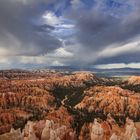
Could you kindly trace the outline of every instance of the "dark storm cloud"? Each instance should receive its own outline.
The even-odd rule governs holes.
[[[11,59],[12,63],[16,62],[17,58],[19,58],[18,65],[21,63],[28,63],[29,60],[31,64],[32,63],[44,63],[48,60],[50,64],[54,62],[54,64],[74,65],[89,66],[95,64],[120,63],[139,62],[140,58],[139,56],[140,50],[140,44],[140,4],[139,0],[89,0],[91,2],[81,0],[0,0],[0,62],[7,62]],[[55,20],[62,20],[60,25],[52,24],[52,26],[42,22],[40,19],[45,12],[46,11],[51,12]],[[63,55],[65,56],[70,52],[72,55],[72,57],[65,58],[59,57]],[[131,42],[138,42],[135,47],[131,47],[131,45],[136,45]],[[48,5],[53,3],[53,7],[48,7]],[[61,47],[62,49],[57,52],[56,50]],[[75,26],[70,27],[69,23]],[[52,57],[47,53],[51,53],[53,57]],[[10,59],[5,60],[8,56]],[[89,4],[93,1],[93,4]],[[59,15],[61,17],[56,17]],[[128,46],[126,47],[126,43]],[[37,57],[35,58],[31,56]]]
[[[90,9],[86,9],[80,10],[82,8],[72,10],[70,13],[70,10],[67,14],[71,19],[75,20],[77,29],[77,32],[76,37],[78,42],[82,45],[81,49],[81,53],[80,54],[76,56],[78,60],[78,61],[82,58],[87,59],[87,61],[84,60],[80,63],[91,63],[93,62],[98,63],[98,59],[103,59],[105,58],[98,58],[98,53],[102,52],[106,47],[110,46],[114,47],[118,47],[124,44],[129,43],[128,40],[129,40],[136,37],[140,34],[140,4],[139,0],[133,0],[125,1],[121,0],[117,1],[113,0],[104,0],[98,1],[96,0],[94,5]],[[131,54],[133,58],[133,54],[124,52],[125,57],[127,57],[127,59],[123,59],[123,57],[115,56],[116,61],[123,62],[134,62],[138,60],[134,59],[131,59]],[[109,59],[104,59],[107,60],[103,62],[105,63],[111,62],[111,58],[114,56],[109,56]],[[109,2],[114,2],[114,4],[110,4]]]
[[[138,63],[140,60],[140,52],[136,52],[134,53],[129,53],[121,55],[113,56],[110,58],[111,57],[107,58],[100,58],[94,63],[90,63],[90,65],[106,64],[121,63],[127,63],[125,64],[132,62]]]
[[[34,0],[1,0],[0,3],[0,48],[2,48],[7,49],[7,56],[8,55],[38,55],[46,53],[51,51],[61,46],[61,42],[55,37],[52,37],[49,33],[55,28],[48,25],[34,25],[33,19],[35,19],[39,18],[44,11],[38,5],[42,2],[47,5],[46,6],[52,1],[44,0],[38,1],[38,2]],[[10,48],[11,52],[8,52],[8,48],[9,50]]]
[[[83,21],[79,23],[80,25],[80,31],[78,35],[79,40],[81,41],[86,45],[90,47],[94,46],[98,48],[107,46],[108,45],[115,43],[118,43],[123,42],[133,37],[139,33],[140,33],[140,28],[139,20],[134,21],[136,22],[130,23],[132,21],[128,21],[124,23],[123,21],[125,17],[118,19],[117,19],[114,17],[100,14],[95,16],[89,15],[87,20],[86,18],[86,21]],[[89,39],[87,42],[86,39],[89,38]],[[102,20],[99,20],[100,19]]]

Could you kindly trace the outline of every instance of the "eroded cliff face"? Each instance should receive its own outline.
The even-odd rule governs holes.
[[[84,125],[82,127],[79,135],[77,135],[76,131],[67,125],[61,124],[52,120],[48,120],[34,121],[35,122],[30,121],[29,120],[22,131],[19,129],[16,130],[12,128],[10,131],[10,132],[0,135],[0,140],[15,140],[15,138],[18,140],[97,140],[135,140],[139,139],[139,134],[140,130],[139,125],[138,123],[134,123],[132,119],[126,118],[126,122],[124,126],[120,127],[118,125],[113,118],[109,115],[106,121],[103,121],[99,119],[94,119],[94,121],[89,123],[84,123]]]
[[[128,89],[135,92],[140,93],[140,76],[133,76],[129,77],[123,81],[121,85],[120,86],[124,89]]]
[[[128,84],[139,85],[140,85],[140,76],[132,76],[127,80]]]
[[[35,71],[31,72],[14,70],[15,71],[0,71],[0,136],[0,140],[2,139],[13,140],[8,138],[13,138],[19,135],[19,139],[30,140],[41,140],[45,139],[50,140],[94,140],[96,137],[96,129],[103,133],[100,138],[108,140],[112,137],[123,137],[126,131],[127,117],[131,118],[135,121],[139,121],[140,115],[140,95],[138,91],[132,90],[133,91],[127,89],[127,85],[135,86],[139,82],[133,82],[133,78],[128,80],[127,82],[121,82],[115,79],[99,78],[93,74],[89,72],[76,72],[67,74],[58,72],[43,72]],[[139,124],[133,123],[137,131],[139,131]],[[123,132],[123,134],[119,136],[119,132]],[[97,122],[96,123],[95,118],[97,118]]]
[[[103,121],[99,119],[94,119],[94,122],[89,123],[85,123],[82,128],[80,134],[78,138],[80,140],[87,140],[85,139],[94,140],[98,139],[101,140],[134,140],[139,139],[139,132],[140,130],[137,123],[134,123],[132,119],[126,118],[126,124],[121,127],[119,127],[115,120],[110,116],[112,115],[108,115],[108,119],[107,117],[106,121]]]
[[[17,128],[22,127],[24,127],[25,123],[30,119],[31,120],[38,120],[43,119],[49,117],[57,120],[57,116],[62,116],[59,114],[61,114],[68,117],[62,120],[66,121],[69,117],[62,108],[58,108],[61,106],[61,100],[64,96],[63,94],[62,97],[58,98],[57,99],[58,95],[54,92],[58,89],[65,89],[64,94],[67,95],[67,91],[68,89],[70,93],[72,89],[78,89],[82,87],[86,88],[86,82],[91,82],[91,85],[94,80],[94,75],[91,74],[86,72],[76,73],[70,75],[66,75],[58,73],[33,73],[25,71],[17,72],[19,71],[6,71],[1,74],[0,87],[0,107],[1,111],[0,116],[0,127],[1,131],[0,132],[1,134],[10,131],[10,128],[13,126]],[[5,79],[8,78],[10,79]],[[61,95],[61,90],[60,93]]]
[[[80,103],[75,106],[76,109],[85,110],[86,110],[90,113],[94,112],[95,113],[100,113],[106,115],[109,113],[113,114],[115,118],[116,117],[124,117],[128,116],[134,119],[140,118],[140,110],[139,112],[140,104],[140,95],[131,91],[122,89],[122,88],[115,86],[105,87],[107,86],[94,86],[96,87],[91,87],[90,89],[84,92],[85,97],[84,98]]]

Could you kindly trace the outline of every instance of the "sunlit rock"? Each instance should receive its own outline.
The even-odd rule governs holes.
[[[103,136],[104,132],[102,126],[101,128],[101,124],[97,122],[97,118],[96,120],[95,118],[94,123],[92,126],[91,135],[91,140],[103,140]]]

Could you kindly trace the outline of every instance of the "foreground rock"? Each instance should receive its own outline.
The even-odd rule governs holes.
[[[0,140],[23,140],[24,139],[21,133],[20,129],[16,130],[14,130],[13,127],[9,133],[6,133],[2,135],[0,135]]]

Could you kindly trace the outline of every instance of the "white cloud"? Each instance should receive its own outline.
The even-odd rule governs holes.
[[[4,62],[2,63],[12,64],[14,63],[17,64],[15,63],[20,64],[36,64],[34,65],[41,64],[46,64],[46,66],[63,66],[66,64],[63,64],[63,60],[66,59],[73,57],[73,54],[70,52],[66,50],[64,49],[66,48],[59,48],[54,51],[50,53],[44,55],[34,56],[10,56],[5,59],[5,57],[1,57],[0,62],[0,63]]]
[[[105,64],[93,66],[96,68],[101,69],[112,69],[125,68],[140,68],[140,63],[127,63],[129,64],[121,63],[115,63],[111,64]]]
[[[10,64],[9,60],[6,58],[1,58],[0,56],[0,63],[3,64],[7,64],[5,65]]]
[[[55,61],[53,61],[51,65],[52,66],[63,66],[65,65],[57,60]]]
[[[1,56],[5,56],[9,54],[9,50],[5,49],[7,48],[1,47],[0,50],[0,54]]]
[[[100,59],[109,58],[111,59],[113,57],[118,57],[119,60],[119,56],[126,55],[128,55],[128,60],[129,58],[129,56],[134,55],[136,53],[140,52],[140,36],[137,37],[130,40],[124,44],[123,45],[118,43],[114,44],[111,45],[103,48],[104,49],[99,50],[95,51],[97,50],[93,51],[89,50],[89,51],[84,50],[83,54],[81,55],[83,58],[87,58],[83,60],[83,62],[93,62],[91,63],[98,61]],[[123,62],[125,61],[121,60],[123,64]],[[82,58],[80,59],[82,60]]]
[[[18,63],[27,64],[32,64],[39,65],[40,64],[48,66],[64,66],[65,64],[64,65],[61,61],[60,63],[61,59],[60,61],[59,58],[51,58],[46,55],[42,56],[30,57],[26,56],[18,57]]]
[[[63,24],[61,25],[56,26],[58,27],[68,29],[74,28],[76,26],[73,24]]]
[[[44,21],[40,20],[44,23],[42,24],[47,24],[55,27],[55,28],[51,33],[52,36],[56,36],[60,38],[64,38],[64,37],[72,35],[75,31],[75,25],[76,24],[72,23],[72,21],[61,16],[58,17],[54,12],[50,11],[46,11],[42,16],[43,20]]]
[[[108,47],[107,47],[98,54],[98,57],[110,57],[119,55],[124,54],[131,53],[140,52],[140,42],[139,38],[136,38],[130,42],[126,43],[128,44],[120,45],[119,47],[119,44],[114,44]]]
[[[49,11],[46,11],[42,16],[42,17],[46,23],[53,26],[57,24],[60,24],[61,22],[61,16],[60,18],[56,16],[53,12]]]
[[[67,57],[72,57],[74,55],[72,53],[65,50],[65,48],[61,48],[63,47],[59,48],[52,53],[47,54],[48,57],[60,57],[58,58],[62,57],[66,58]]]
[[[75,32],[76,31],[75,26],[74,24],[65,23],[61,23],[61,24],[55,26],[55,30],[52,31],[52,34],[58,36],[58,37],[62,37],[63,38],[64,37],[73,35]]]

